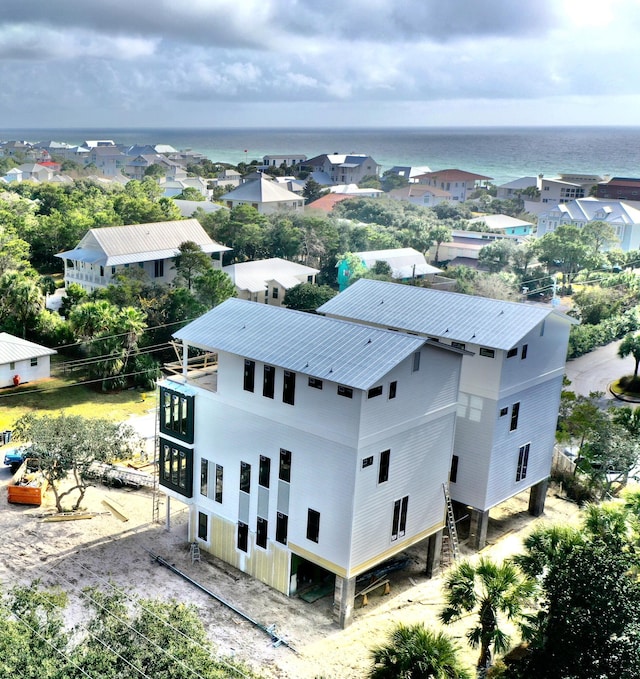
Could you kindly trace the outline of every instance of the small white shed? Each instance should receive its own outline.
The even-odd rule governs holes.
[[[50,356],[58,352],[54,350],[7,333],[0,333],[0,387],[6,387],[50,377]]]

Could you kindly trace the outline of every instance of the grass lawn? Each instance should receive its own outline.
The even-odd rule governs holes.
[[[15,421],[25,414],[34,411],[44,414],[54,415],[62,412],[69,414],[120,421],[126,420],[130,415],[143,415],[156,406],[156,391],[143,392],[136,390],[104,393],[94,390],[89,386],[76,385],[77,376],[70,377],[54,377],[31,384],[26,384],[16,388],[0,389],[0,430],[11,429]]]

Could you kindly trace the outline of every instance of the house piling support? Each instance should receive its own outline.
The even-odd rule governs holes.
[[[548,478],[532,486],[530,490],[528,510],[529,514],[535,517],[542,515],[544,511],[546,496],[549,482]]]
[[[443,535],[444,528],[442,529],[427,538],[427,546],[426,565],[425,572],[428,578],[431,578],[438,573],[440,569]]]
[[[353,611],[355,595],[356,578],[343,578],[336,575],[335,580],[334,600],[333,609],[333,620],[338,623],[343,630],[350,625],[353,619]]]
[[[470,515],[469,542],[469,546],[478,551],[484,548],[486,544],[489,515],[489,510],[483,511],[475,508],[471,508]]]

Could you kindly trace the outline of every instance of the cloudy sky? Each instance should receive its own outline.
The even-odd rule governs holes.
[[[640,125],[640,0],[270,0],[5,0],[0,15],[0,119],[2,127],[233,127],[555,125]]]

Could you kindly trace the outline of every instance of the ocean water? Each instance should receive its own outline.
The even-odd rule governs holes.
[[[204,154],[212,160],[235,164],[261,158],[267,154],[304,154],[310,157],[323,153],[367,153],[386,169],[396,165],[428,166],[433,170],[456,168],[491,176],[497,185],[526,175],[554,176],[562,172],[574,172],[633,177],[640,177],[640,127],[588,127],[526,128],[511,127],[507,128],[468,128],[292,129],[182,129],[0,129],[0,140],[24,140],[33,141],[54,140],[77,144],[90,139],[110,139],[123,144],[169,144],[178,149],[191,149]]]

